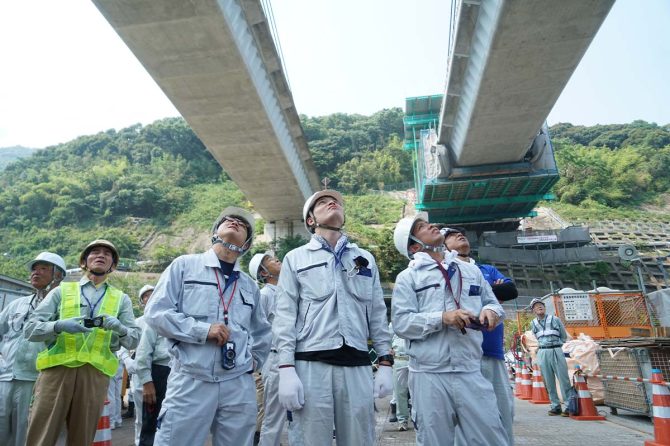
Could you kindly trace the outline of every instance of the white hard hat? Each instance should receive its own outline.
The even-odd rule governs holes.
[[[539,303],[540,304],[545,305],[541,298],[535,298],[531,300],[530,305],[531,310],[533,309],[534,305]]]
[[[264,253],[258,253],[253,256],[249,263],[249,273],[251,277],[255,280],[259,281],[258,272],[260,267],[265,257],[272,256],[272,252],[266,252]]]
[[[343,196],[338,192],[332,189],[325,189],[317,192],[310,196],[306,201],[303,207],[303,212],[302,214],[304,222],[305,227],[310,233],[314,233],[314,228],[311,228],[307,223],[307,218],[309,213],[312,209],[316,201],[320,198],[324,196],[328,196],[332,197],[336,200],[341,204],[343,204]]]
[[[148,291],[152,291],[156,288],[154,286],[150,285],[146,284],[148,285],[144,285],[139,291],[138,295],[141,300],[142,298],[142,296]]]
[[[39,262],[45,262],[53,265],[58,267],[62,272],[64,278],[66,274],[66,266],[65,262],[62,257],[56,254],[49,252],[44,251],[37,255],[34,259],[27,263],[27,268],[31,272],[34,265]]]
[[[244,252],[248,251],[251,246],[253,239],[253,233],[255,224],[255,220],[251,213],[239,207],[228,207],[223,210],[214,223],[211,230],[212,234],[216,234],[218,228],[221,224],[225,217],[236,217],[247,223],[247,238],[244,243],[248,245]]]
[[[104,247],[108,249],[112,252],[113,262],[114,266],[118,265],[120,258],[119,252],[113,243],[107,240],[103,239],[96,239],[87,245],[81,253],[80,255],[79,262],[81,268],[84,269],[86,268],[86,260],[90,252],[93,248],[98,247]]]
[[[396,248],[401,254],[409,259],[413,257],[408,250],[410,237],[412,228],[417,220],[422,220],[428,222],[428,214],[425,212],[420,212],[412,217],[405,217],[398,222],[394,231],[394,244]]]

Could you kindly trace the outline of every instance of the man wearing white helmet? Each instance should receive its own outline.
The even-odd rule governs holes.
[[[139,382],[142,401],[140,406],[141,422],[141,432],[139,442],[139,446],[150,446],[154,444],[154,439],[157,426],[157,419],[165,397],[168,377],[170,373],[170,360],[169,349],[170,343],[166,337],[157,334],[153,327],[145,325],[136,351],[135,366],[135,373]],[[152,295],[153,287],[144,294]]]
[[[124,348],[119,351],[119,357],[123,362],[128,374],[130,377],[129,415],[124,414],[124,418],[131,417],[135,418],[134,424],[135,432],[135,446],[140,445],[140,437],[142,429],[143,391],[143,386],[137,372],[137,359],[136,352],[132,352]],[[146,284],[138,291],[139,303],[140,308],[144,309],[154,290],[154,286]],[[142,341],[142,336],[146,327],[146,323],[143,315],[136,319],[136,324],[139,328],[142,334],[140,337],[140,344]]]
[[[415,217],[401,219],[394,230],[394,243],[398,251],[411,260],[409,266],[397,276],[392,299],[392,325],[397,335],[408,340],[409,372],[409,384],[417,428],[417,444],[427,446],[452,446],[458,429],[468,445],[505,445],[508,441],[499,416],[492,384],[481,375],[482,337],[481,330],[494,328],[504,316],[504,312],[479,269],[474,265],[454,262],[455,252],[445,257],[444,237],[436,226],[429,224],[426,213],[419,213]]]
[[[264,414],[260,431],[259,446],[279,445],[284,424],[286,420],[286,411],[279,402],[278,393],[279,379],[277,365],[278,360],[276,346],[273,345],[262,371],[263,392],[262,401]],[[261,304],[268,322],[272,325],[275,315],[277,286],[282,264],[271,252],[255,254],[249,264],[249,272],[252,278],[263,284],[261,291]]]
[[[146,323],[169,340],[172,369],[168,381],[165,399],[158,417],[155,444],[165,446],[202,445],[211,430],[213,446],[230,445],[250,446],[253,441],[257,409],[253,371],[262,366],[269,352],[271,340],[271,329],[260,306],[260,292],[254,280],[240,270],[238,259],[252,246],[254,219],[246,210],[231,207],[225,209],[215,221],[212,228],[212,248],[201,254],[180,256],[171,263],[161,276],[145,312]]]
[[[530,303],[531,310],[537,317],[531,321],[531,328],[538,341],[537,361],[541,369],[543,380],[548,393],[551,405],[548,415],[553,416],[559,415],[569,417],[568,409],[562,410],[560,400],[556,388],[556,380],[558,380],[564,400],[566,400],[571,388],[566,359],[563,352],[562,347],[567,338],[567,334],[564,325],[558,317],[551,315],[547,315],[545,305],[541,299],[535,298]]]
[[[383,397],[392,391],[392,357],[390,353],[391,340],[378,270],[373,256],[349,241],[342,229],[345,220],[342,195],[333,190],[323,190],[312,195],[305,203],[303,213],[306,228],[314,235],[308,243],[289,252],[284,259],[278,285],[277,304],[273,330],[279,360],[279,398],[282,405],[292,413],[294,441],[307,445],[323,445],[332,443],[332,428],[335,423],[337,444],[350,446],[374,444],[374,397]],[[379,357],[380,366],[374,380],[367,345],[370,338]]]
[[[35,395],[31,409],[27,437],[27,445],[54,445],[64,425],[67,429],[68,444],[90,444],[94,440],[98,420],[102,412],[109,385],[109,378],[117,372],[119,362],[114,353],[122,346],[131,349],[137,345],[140,333],[135,321],[130,298],[120,290],[110,285],[106,280],[119,263],[119,253],[115,246],[107,240],[99,239],[87,244],[80,256],[80,266],[86,273],[79,282],[64,282],[57,288],[52,290],[26,321],[24,333],[29,340],[50,343],[50,348],[39,353],[36,364],[41,373],[35,387]]]
[[[48,252],[42,252],[26,265],[30,273],[30,282],[35,291],[32,295],[19,298],[10,302],[0,314],[0,444],[4,446],[22,446],[26,444],[26,437],[29,407],[34,385],[38,375],[35,363],[38,353],[46,347],[43,342],[28,342],[23,335],[23,328],[26,320],[51,289],[57,287],[66,274],[65,262],[59,255]]]

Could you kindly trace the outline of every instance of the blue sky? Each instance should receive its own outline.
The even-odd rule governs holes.
[[[23,0],[0,2],[0,147],[19,145],[41,147],[67,141],[77,136],[177,115],[176,110],[89,0]],[[272,7],[298,112],[312,116],[339,112],[369,114],[383,108],[404,106],[404,97],[443,92],[446,72],[447,34],[450,1],[442,0],[319,0],[272,0]],[[548,118],[549,123],[570,122],[574,124],[621,123],[639,119],[665,124],[670,123],[670,0],[618,0]]]

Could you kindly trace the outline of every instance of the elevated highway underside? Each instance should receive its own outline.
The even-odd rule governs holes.
[[[198,0],[190,1],[176,0],[93,0],[98,8],[186,120],[208,149],[267,222],[299,222],[304,199],[319,188],[319,181],[267,22],[259,1],[253,0],[230,1]]]
[[[517,162],[523,158],[611,8],[615,0],[548,0],[526,1],[483,0],[462,2],[456,25],[447,76],[446,94],[443,101],[440,120],[439,142],[450,148],[455,164],[462,167],[486,164]]]

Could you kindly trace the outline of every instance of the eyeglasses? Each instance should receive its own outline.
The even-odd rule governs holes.
[[[223,217],[222,222],[226,221],[240,225],[245,227],[247,232],[247,236],[251,234],[251,229],[247,222],[239,218],[237,218],[233,216],[227,216]]]

